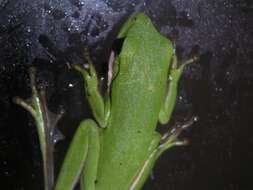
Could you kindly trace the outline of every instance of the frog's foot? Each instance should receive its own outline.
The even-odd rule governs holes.
[[[23,100],[22,98],[16,97],[13,99],[14,103],[18,104],[29,112],[34,118],[37,129],[39,139],[43,162],[44,181],[46,189],[52,189],[54,182],[54,169],[53,171],[54,165],[53,159],[54,145],[55,143],[63,138],[63,135],[58,131],[56,127],[57,123],[61,118],[63,114],[63,109],[60,113],[56,114],[53,113],[48,109],[46,99],[46,94],[45,90],[43,86],[39,86],[39,90],[36,84],[36,70],[33,66],[29,70],[30,80],[30,84],[32,91],[32,97],[27,100]]]
[[[80,72],[81,73],[83,77],[85,82],[85,86],[89,89],[87,90],[92,90],[97,88],[98,84],[98,80],[96,72],[94,67],[90,62],[89,64],[77,65],[78,64],[73,65],[73,68]]]
[[[179,66],[178,65],[177,57],[175,56],[173,56],[172,61],[172,65],[171,72],[169,78],[172,82],[178,82],[181,77],[182,74],[186,66],[195,62],[198,60],[198,57],[195,56],[185,61]]]
[[[99,126],[104,127],[106,127],[108,119],[109,119],[110,111],[110,104],[109,91],[108,89],[106,93],[106,97],[105,100],[100,92],[99,86],[99,82],[96,71],[88,55],[86,55],[85,59],[87,60],[88,64],[89,65],[79,65],[77,64],[73,65],[73,68],[80,72],[83,78],[84,82],[85,89],[86,95],[94,116],[96,120],[99,124]]]
[[[46,100],[46,94],[45,87],[41,86],[37,87],[36,82],[36,71],[35,67],[31,67],[29,68],[30,86],[32,90],[32,95],[29,99],[25,100],[19,97],[14,97],[13,100],[17,105],[19,105],[28,111],[33,116],[35,120],[37,125],[44,125],[41,127],[46,129],[44,130],[49,130],[50,135],[56,127],[56,126],[58,122],[62,117],[64,113],[64,109],[60,109],[57,114],[51,112],[48,108]]]
[[[183,131],[188,128],[195,122],[199,119],[196,117],[192,117],[191,119],[182,124],[183,123],[178,123],[168,132],[163,135],[159,146],[158,149],[157,155],[158,157],[166,150],[174,146],[180,146],[189,144],[189,141],[186,139],[178,139],[179,136],[182,132]]]
[[[87,86],[93,88],[93,87],[96,88],[98,84],[98,80],[97,76],[96,71],[92,63],[92,61],[89,52],[87,48],[85,48],[83,56],[83,59],[85,63],[81,64],[73,64],[72,67],[81,73],[85,81],[86,85]]]

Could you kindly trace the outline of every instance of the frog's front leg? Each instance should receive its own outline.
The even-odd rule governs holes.
[[[79,65],[74,65],[74,68],[81,73],[84,80],[86,96],[90,105],[93,114],[97,122],[99,123],[100,127],[106,127],[110,114],[110,104],[109,89],[106,91],[105,98],[103,98],[98,88],[98,80],[96,72],[94,66],[89,61],[88,68],[85,68]]]
[[[177,64],[177,59],[176,55],[173,55],[172,60],[172,67],[169,76],[169,82],[166,95],[165,98],[164,103],[161,107],[159,115],[159,121],[161,124],[165,124],[169,122],[170,119],[175,106],[176,101],[177,97],[178,83],[184,69],[186,65],[187,65],[195,61],[195,58],[190,59],[178,67]]]
[[[82,176],[81,183],[81,189],[87,190],[87,189],[91,190],[95,190],[95,183],[97,174],[97,170],[99,155],[100,146],[99,137],[99,129],[96,123],[92,119],[88,119],[81,122],[75,135],[72,141],[69,149],[66,156],[59,174],[59,176],[54,190],[68,190],[73,189],[85,167],[85,175]]]

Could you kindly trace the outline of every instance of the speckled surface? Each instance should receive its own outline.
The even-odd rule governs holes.
[[[38,68],[38,83],[47,88],[49,107],[55,112],[60,109],[65,109],[65,115],[59,125],[66,138],[56,146],[56,161],[60,163],[77,124],[82,118],[91,116],[86,104],[83,100],[82,84],[78,75],[67,68],[68,64],[80,62],[84,47],[89,47],[92,58],[101,77],[105,76],[107,68],[107,60],[116,35],[121,25],[130,13],[137,11],[142,11],[149,15],[161,33],[173,40],[177,47],[177,52],[180,60],[184,60],[192,54],[197,54],[200,58],[199,63],[188,67],[180,83],[180,94],[173,121],[181,121],[190,115],[195,115],[199,117],[199,121],[182,135],[191,140],[191,144],[186,147],[175,148],[165,153],[158,162],[152,175],[152,179],[145,184],[144,190],[215,190],[247,190],[253,189],[252,180],[253,140],[252,136],[253,90],[253,2],[248,0],[151,0],[129,1],[117,0],[57,0],[29,1],[0,0],[0,105],[1,109],[0,118],[0,181],[1,189],[16,190],[42,189],[41,160],[35,128],[33,121],[28,113],[13,104],[11,100],[14,96],[29,97],[29,92],[27,68],[33,64]]]

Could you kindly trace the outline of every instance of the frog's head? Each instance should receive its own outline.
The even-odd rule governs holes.
[[[126,37],[129,32],[130,29],[137,26],[142,27],[140,26],[146,25],[152,22],[150,20],[144,13],[134,13],[136,14],[132,14],[129,18],[124,24],[121,29],[117,37],[118,38],[122,38]]]

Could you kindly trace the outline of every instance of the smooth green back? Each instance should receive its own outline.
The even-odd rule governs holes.
[[[150,144],[157,124],[159,111],[165,95],[169,65],[173,51],[172,44],[165,38],[158,33],[147,16],[143,14],[139,13],[132,16],[124,26],[120,32],[118,37],[125,38],[121,52],[119,56],[119,71],[112,83],[111,100],[111,116],[109,124],[103,136],[103,142],[101,155],[99,165],[97,182],[96,186],[96,190],[123,190],[128,188],[142,165],[147,155],[148,148]]]

